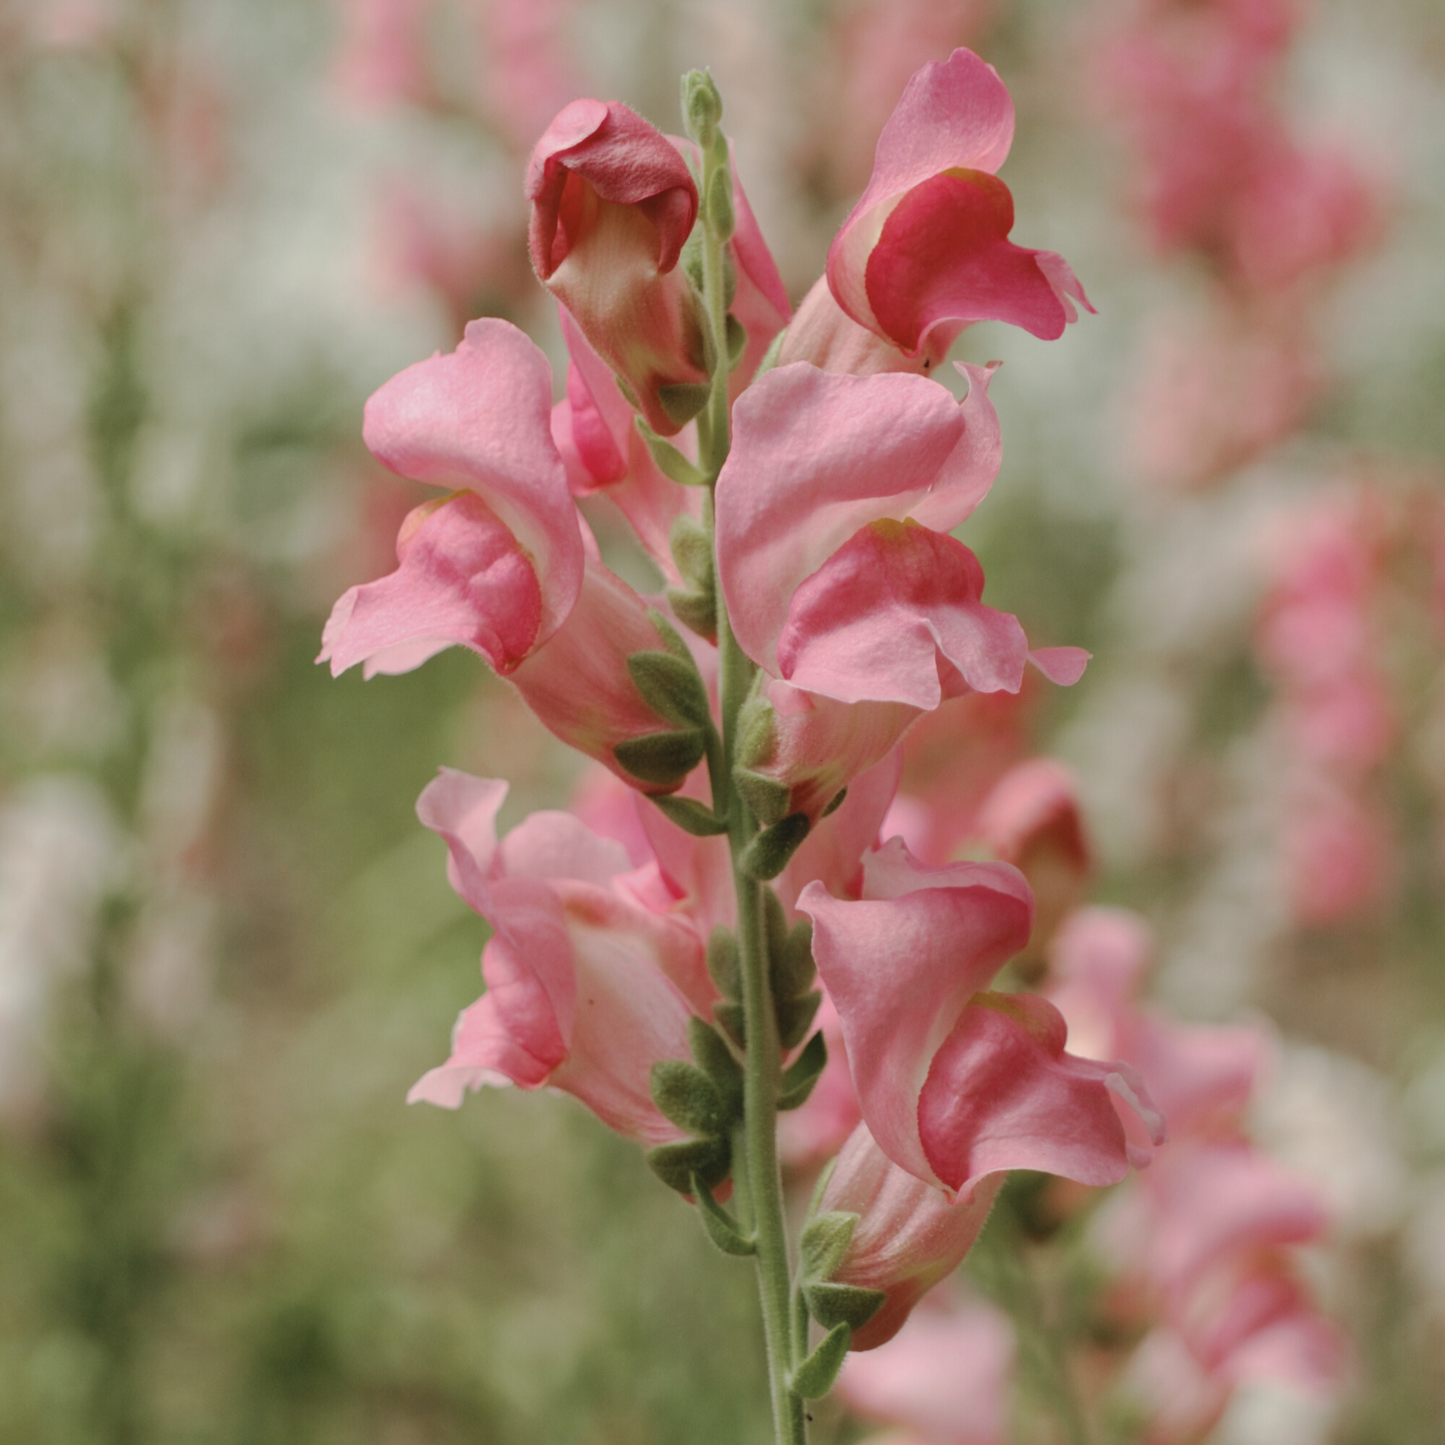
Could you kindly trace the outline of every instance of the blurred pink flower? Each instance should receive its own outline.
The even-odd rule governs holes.
[[[582,88],[566,35],[567,25],[575,7],[572,0],[472,0],[470,7],[479,42],[478,99],[483,112],[517,154],[527,153],[552,119]]]
[[[432,90],[431,73],[426,51],[425,29],[433,0],[338,0],[343,29],[340,49],[333,61],[332,73],[337,86],[346,97],[362,105],[378,106],[426,100]]]

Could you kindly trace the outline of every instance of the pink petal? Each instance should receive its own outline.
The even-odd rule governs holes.
[[[452,888],[477,912],[487,913],[487,879],[493,874],[497,851],[495,820],[510,787],[506,780],[478,778],[460,771],[443,767],[418,798],[416,809],[420,822],[448,842],[448,873]]]
[[[1063,686],[1071,686],[1081,678],[1092,654],[1081,648],[1067,646],[1035,649],[1028,654],[1028,661],[1053,682]]]
[[[939,664],[948,662],[972,691],[1018,691],[1028,645],[1017,619],[980,603],[984,576],[973,553],[950,536],[919,526],[880,521],[863,528],[796,589],[776,648],[780,672],[795,685],[845,702],[882,701],[930,710],[943,700]]]
[[[1013,245],[1006,238],[1013,225],[1013,199],[1002,181],[980,172],[947,172],[923,181],[897,202],[867,258],[864,280],[868,300],[879,329],[907,354],[919,353],[933,327],[994,319],[1016,325],[1043,339],[1056,339],[1077,314],[1068,296],[1075,294],[1088,305],[1072,272],[1057,256],[1045,268],[1040,253]]]
[[[547,810],[531,814],[505,837],[499,851],[502,870],[507,877],[529,877],[550,880],[573,879],[606,888],[617,875],[631,872],[631,861],[621,842],[599,836],[569,812]]]
[[[545,641],[569,611],[580,587],[583,549],[563,466],[550,432],[551,378],[545,356],[523,333],[502,320],[471,321],[456,352],[415,364],[387,382],[367,403],[364,427],[365,444],[389,467],[407,478],[453,489],[476,491],[530,557],[541,588],[542,612],[537,641]]]
[[[872,176],[862,197],[844,222],[828,253],[827,277],[841,304],[861,324],[872,326],[873,320],[864,290],[864,266],[890,204],[916,186],[945,171],[960,168],[992,173],[1002,165],[1011,144],[1014,122],[1012,101],[996,71],[967,49],[959,48],[944,62],[932,62],[915,73],[879,138]]]
[[[939,870],[921,868],[896,842],[865,862],[865,891],[880,883],[892,896],[847,903],[832,898],[815,882],[799,896],[798,907],[814,919],[817,967],[842,1020],[849,1061],[865,1120],[882,1151],[902,1168],[928,1183],[940,1182],[919,1135],[918,1101],[934,1055],[971,997],[987,984],[1004,961],[1027,944],[1032,911],[1026,885],[1017,871],[1004,864],[960,864]]]
[[[411,513],[402,529],[398,570],[379,580],[350,589],[336,604],[323,632],[323,648],[317,660],[329,660],[333,676],[364,660],[366,676],[408,670],[449,645],[460,644],[480,654],[500,673],[510,672],[534,647],[541,627],[544,599],[531,561],[510,531],[475,493],[463,492],[440,504],[429,503]]]
[[[1058,1174],[1092,1186],[1114,1184],[1127,1175],[1132,1161],[1124,1127],[1111,1099],[1120,1087],[1131,1101],[1148,1102],[1128,1065],[1105,1065],[1064,1054],[1066,1025],[1054,1006],[1037,996],[988,994],[963,1010],[956,1026],[938,1050],[918,1100],[917,1126],[929,1166],[948,1187],[965,1191],[986,1174],[1005,1169],[1026,1168]],[[1162,1140],[1157,1115],[1148,1122]]]
[[[996,416],[987,399],[985,372],[972,371],[969,396],[960,408],[943,388],[922,377],[893,374],[858,377],[830,374],[801,364],[773,370],[753,384],[735,406],[733,447],[716,489],[717,533],[720,579],[740,645],[752,659],[777,675],[776,646],[793,592],[860,528],[878,519],[913,517],[935,530],[948,531],[969,515],[991,486],[1000,460]]]
[[[514,1041],[497,1014],[496,1000],[488,993],[460,1013],[453,1035],[452,1051],[446,1063],[430,1070],[408,1090],[407,1103],[424,1102],[451,1109],[459,1108],[467,1092],[474,1092],[485,1086],[506,1086],[515,1082],[534,1087],[544,1082],[548,1069]]]

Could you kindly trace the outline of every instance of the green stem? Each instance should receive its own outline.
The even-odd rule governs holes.
[[[744,1104],[740,1158],[751,1225],[757,1241],[756,1260],[777,1445],[807,1445],[803,1402],[788,1386],[802,1340],[795,1340],[788,1244],[776,1140],[777,1104],[781,1086],[781,1052],[769,975],[762,886],[742,872],[738,862],[758,827],[731,779],[738,714],[751,689],[755,668],[734,639],[720,589],[718,592],[718,634],[722,736],[721,782],[725,791],[735,886],[745,1035]],[[704,301],[716,359],[703,434],[708,442],[700,463],[714,485],[729,451],[728,362],[723,270],[723,243],[714,226],[705,221],[703,232]],[[703,149],[702,193],[706,197],[719,163],[710,146]],[[723,801],[715,794],[715,811]]]

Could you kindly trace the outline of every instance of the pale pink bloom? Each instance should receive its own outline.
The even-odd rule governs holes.
[[[516,153],[525,154],[558,111],[582,88],[565,34],[573,6],[572,0],[473,0],[469,7],[477,27],[479,45],[478,96],[483,112]]]
[[[676,389],[707,385],[701,316],[678,259],[698,213],[697,190],[682,155],[664,135],[622,104],[581,98],[561,110],[536,145],[527,169],[526,192],[531,205],[529,248],[535,272],[571,314],[592,346],[629,385],[647,421],[659,434],[672,435],[683,426]]]
[[[1282,839],[1282,858],[1287,892],[1294,918],[1303,926],[1325,926],[1357,914],[1379,902],[1388,889],[1393,873],[1394,845],[1390,821],[1381,803],[1358,787],[1321,775],[1299,777],[1291,781],[1286,800]]]
[[[868,1419],[903,1427],[923,1445],[1006,1445],[1010,1438],[1010,1397],[1016,1350],[1013,1326],[1003,1311],[981,1299],[971,1299],[959,1306],[933,1308],[932,1301],[917,1310],[890,1343],[871,1353],[850,1355],[838,1380],[838,1391],[850,1408]]]
[[[1092,310],[1079,282],[1061,256],[1018,247],[1006,239],[1014,220],[1012,194],[994,174],[1007,156],[1014,128],[1013,104],[995,69],[961,47],[944,62],[930,62],[913,76],[879,137],[872,176],[860,200],[841,227],[829,251],[826,277],[841,308],[856,321],[912,357],[953,339],[963,326],[981,320],[1003,320],[1045,338],[1055,338],[1078,316],[1074,301]]]
[[[425,29],[432,0],[339,0],[343,29],[340,51],[333,63],[333,76],[344,95],[359,103],[378,106],[426,99],[431,90],[431,74],[427,55]]]
[[[838,1210],[861,1216],[841,1262],[829,1282],[883,1291],[888,1297],[876,1315],[852,1335],[851,1349],[859,1352],[875,1348],[896,1336],[916,1303],[965,1258],[985,1224],[1004,1176],[998,1173],[979,1180],[967,1198],[957,1201],[889,1160],[863,1123],[848,1139],[829,1174],[817,1206],[819,1214]]]
[[[1122,1380],[1122,1391],[1144,1418],[1142,1445],[1199,1445],[1223,1416],[1231,1395],[1231,1385],[1218,1374],[1203,1367],[1176,1331],[1166,1325],[1155,1325],[1133,1351]]]
[[[488,991],[459,1017],[450,1058],[415,1084],[408,1097],[456,1108],[468,1090],[508,1083],[528,1088],[549,1086],[572,1093],[617,1131],[653,1145],[682,1137],[651,1101],[649,1078],[653,1062],[688,1057],[687,1022],[696,1013],[707,1017],[716,994],[706,972],[701,938],[687,918],[642,907],[630,889],[632,865],[623,846],[593,833],[567,813],[535,813],[498,843],[494,824],[507,784],[444,770],[418,800],[419,817],[447,842],[452,886],[495,929],[481,960]]]
[[[1116,1183],[1163,1138],[1162,1122],[1129,1064],[1101,1064],[1064,1054],[1066,1025],[1053,1005],[1035,995],[983,993],[1001,965],[1026,945],[1032,920],[1032,899],[1022,874],[1007,864],[960,864],[925,869],[895,840],[864,857],[864,893],[859,901],[838,901],[816,883],[804,890],[797,905],[814,919],[818,970],[841,1017],[849,1064],[868,1128],[886,1155],[920,1181],[967,1196],[982,1177],[999,1169],[1034,1168],[1092,1184]]]
[[[982,570],[972,552],[947,534],[983,500],[997,472],[1001,454],[997,418],[987,396],[988,369],[961,366],[971,385],[962,405],[932,381],[908,375],[845,376],[798,364],[773,370],[753,385],[734,408],[734,441],[716,491],[719,579],[742,650],[773,676],[841,702],[889,702],[926,710],[963,691],[1018,691],[1030,649],[1016,619],[981,604]],[[1072,682],[1087,656],[1075,649],[1049,649],[1034,659],[1049,676]]]

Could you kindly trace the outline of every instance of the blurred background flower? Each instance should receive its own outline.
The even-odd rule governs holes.
[[[674,130],[678,73],[711,65],[751,204],[797,304],[870,171],[873,139],[914,68],[965,43],[1001,69],[1019,111],[1006,177],[1034,243],[1068,255],[1098,310],[1051,345],[991,322],[969,329],[954,354],[1005,363],[990,385],[1006,439],[1001,478],[963,535],[985,564],[989,605],[1018,615],[1034,645],[1083,644],[1096,658],[1078,686],[948,703],[910,741],[897,829],[931,825],[910,798],[955,798],[957,823],[927,840],[930,858],[958,857],[1005,768],[1039,751],[1069,763],[1093,838],[1094,899],[1138,909],[1156,934],[1155,1000],[1198,1025],[1271,1017],[1279,1056],[1253,1097],[1253,1137],[1323,1197],[1332,1221],[1308,1247],[1310,1282],[1353,1340],[1354,1383],[1326,1408],[1260,1383],[1234,1392],[1211,1441],[1429,1442],[1445,1409],[1445,632],[1445,17],[1427,0],[1086,0],[788,0],[0,0],[0,1439],[42,1445],[489,1442],[732,1444],[765,1428],[751,1279],[715,1253],[633,1150],[564,1101],[492,1090],[454,1115],[404,1106],[475,983],[486,927],[446,888],[441,845],[415,822],[413,803],[440,763],[513,781],[501,826],[570,798],[578,767],[506,687],[460,650],[405,678],[330,678],[312,663],[332,599],[391,566],[393,534],[428,490],[387,473],[361,445],[361,404],[393,373],[457,342],[469,317],[499,314],[529,331],[567,374],[554,311],[527,264],[524,160],[555,112],[578,93],[619,100]],[[996,1380],[1014,1353],[978,1303],[994,1362],[966,1438],[1047,1439],[1047,1425]],[[862,1414],[928,1438],[929,1407],[860,1372],[849,1394]],[[659,579],[601,502],[587,503],[608,561],[644,591]],[[818,1438],[848,1441],[872,1428],[823,1403]]]

